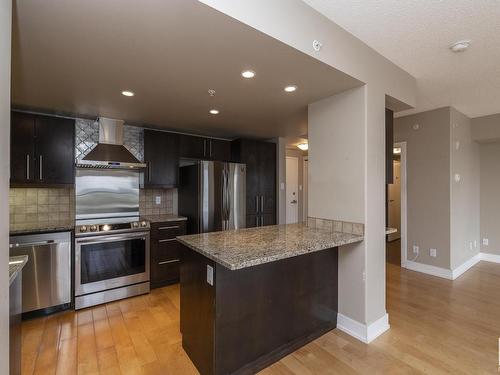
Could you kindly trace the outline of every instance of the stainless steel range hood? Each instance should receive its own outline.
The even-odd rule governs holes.
[[[96,147],[89,152],[84,158],[77,161],[77,167],[90,168],[104,168],[127,169],[138,169],[145,168],[146,164],[142,163],[123,146],[123,127],[124,121],[100,117],[99,120],[99,142]]]

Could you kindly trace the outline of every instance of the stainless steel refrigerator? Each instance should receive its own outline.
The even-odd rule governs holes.
[[[195,161],[180,168],[178,196],[178,208],[179,214],[188,218],[187,225],[187,234],[202,233],[232,229],[245,228],[246,222],[246,164],[211,161]]]

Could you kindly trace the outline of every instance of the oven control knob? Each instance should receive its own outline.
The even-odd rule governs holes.
[[[141,223],[141,227],[147,227],[148,223],[146,221],[142,221]]]
[[[139,227],[139,223],[137,222],[133,222],[132,225],[133,228],[138,228]]]
[[[99,228],[95,225],[91,225],[90,227],[90,231],[92,232],[96,232],[98,229]]]
[[[87,226],[83,225],[81,226],[80,227],[80,232],[84,233],[87,232],[88,229]]]

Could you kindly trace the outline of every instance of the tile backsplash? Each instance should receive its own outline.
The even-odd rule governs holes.
[[[73,186],[66,188],[11,188],[9,192],[9,202],[10,224],[11,230],[21,230],[33,228],[55,227],[72,225],[75,217],[75,194]],[[139,209],[140,215],[152,215],[177,214],[177,189],[140,189],[139,198]],[[156,205],[156,197],[160,197],[160,203]]]
[[[9,192],[9,204],[10,222],[11,228],[22,229],[33,227],[55,227],[61,225],[65,225],[73,220],[74,216],[74,190],[71,186],[67,188],[11,188]]]
[[[337,232],[349,233],[350,234],[364,235],[364,224],[360,223],[356,223],[337,220],[333,220],[325,219],[320,218],[308,217],[307,222],[307,226],[314,228],[317,228]]]
[[[154,215],[177,214],[177,189],[153,189],[147,188],[145,189],[140,189],[139,201],[140,207],[140,215]],[[158,196],[160,198],[160,202],[158,205],[155,201]]]

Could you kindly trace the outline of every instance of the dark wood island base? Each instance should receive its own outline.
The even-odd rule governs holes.
[[[198,370],[202,375],[253,374],[275,362],[316,338],[335,328],[337,323],[338,299],[338,248],[332,248],[237,270],[231,270],[182,245],[182,262],[180,276],[180,296],[181,300],[180,317],[183,347]],[[213,270],[212,284],[209,276]]]

